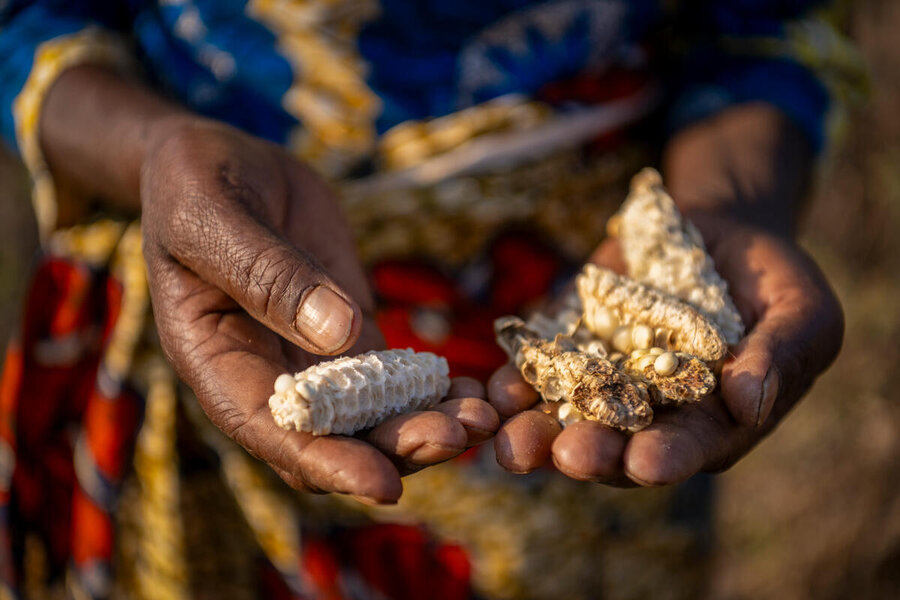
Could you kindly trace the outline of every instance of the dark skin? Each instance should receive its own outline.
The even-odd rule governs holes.
[[[810,156],[800,134],[774,110],[763,106],[738,108],[686,130],[669,144],[664,167],[673,194],[701,229],[751,331],[723,371],[722,394],[691,408],[659,414],[653,426],[631,438],[589,422],[560,431],[557,425],[531,408],[537,397],[514,373],[502,368],[489,383],[490,406],[480,383],[457,379],[446,400],[434,410],[396,417],[360,437],[314,436],[276,428],[266,402],[278,373],[303,368],[327,355],[380,347],[383,342],[371,319],[372,299],[333,194],[316,176],[277,147],[222,124],[192,116],[139,85],[95,67],[81,65],[64,73],[50,90],[41,119],[41,143],[61,191],[61,214],[76,214],[87,198],[100,197],[141,215],[151,294],[163,349],[181,378],[190,385],[213,422],[298,489],[347,493],[369,502],[395,502],[402,490],[401,475],[447,459],[493,436],[500,424],[497,413],[508,419],[495,440],[500,463],[512,471],[527,472],[551,460],[571,477],[609,483],[653,485],[677,482],[699,471],[724,468],[748,450],[774,426],[838,352],[842,331],[841,310],[817,268],[789,239]],[[597,251],[598,262],[616,262],[615,249],[606,244]]]
[[[484,386],[467,379],[456,380],[446,400],[435,409],[395,417],[357,437],[313,435],[277,428],[266,403],[279,373],[298,371],[332,354],[363,352],[385,344],[371,318],[374,303],[332,190],[279,147],[216,122],[198,118],[158,98],[151,91],[93,66],[72,68],[60,77],[47,97],[41,124],[43,148],[71,215],[86,198],[101,197],[142,215],[143,242],[154,312],[164,353],[182,379],[193,389],[210,420],[254,455],[268,463],[286,482],[297,489],[351,494],[367,503],[394,503],[402,492],[401,475],[441,462],[492,436],[500,424],[496,413],[484,400]]]
[[[650,427],[630,436],[592,422],[582,422],[561,431],[557,423],[533,407],[537,398],[511,366],[500,369],[488,384],[491,401],[502,417],[508,418],[495,439],[499,463],[513,472],[526,473],[550,462],[572,478],[624,486],[652,486],[678,483],[701,471],[718,472],[735,463],[769,433],[807,391],[814,380],[837,356],[843,335],[843,317],[839,303],[818,267],[792,240],[812,156],[800,132],[773,109],[759,104],[736,108],[682,131],[669,143],[664,156],[664,174],[679,208],[699,227],[720,274],[729,282],[731,292],[748,331],[724,363],[719,391],[699,403],[672,410],[658,410]],[[600,246],[591,260],[622,272],[624,266],[617,246],[611,239]]]

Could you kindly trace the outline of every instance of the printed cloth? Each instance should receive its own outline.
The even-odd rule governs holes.
[[[624,196],[625,182],[654,156],[642,122],[671,131],[733,104],[757,100],[772,103],[796,122],[819,150],[834,133],[841,107],[864,87],[855,54],[836,30],[840,15],[835,4],[800,0],[693,2],[590,0],[367,1],[307,0],[16,1],[0,2],[0,131],[29,167],[46,254],[35,276],[18,337],[7,352],[0,392],[0,597],[44,597],[63,588],[71,597],[358,598],[698,598],[708,564],[710,483],[704,476],[665,490],[619,490],[575,482],[547,469],[525,477],[503,473],[485,448],[408,478],[398,507],[372,509],[339,497],[296,494],[212,426],[161,356],[150,315],[138,225],[103,220],[55,232],[54,185],[37,144],[41,99],[66,67],[88,61],[135,73],[194,110],[285,145],[336,181],[379,303],[377,318],[389,345],[434,351],[448,357],[453,374],[486,378],[505,358],[492,340],[491,320],[502,314],[526,312],[563,284],[603,234],[603,224]]]

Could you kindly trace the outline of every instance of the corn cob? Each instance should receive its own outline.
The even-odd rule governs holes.
[[[446,359],[427,352],[419,353],[408,350],[373,351],[354,357],[345,357],[315,365],[295,375],[283,374],[275,380],[275,393],[269,398],[269,405],[276,422],[282,428],[308,432],[316,435],[339,434],[347,435],[373,426],[397,414],[429,408],[437,404],[448,392],[450,384]]]
[[[636,384],[606,359],[578,351],[571,340],[559,335],[552,341],[545,340],[517,317],[504,317],[494,322],[498,343],[507,353],[528,383],[534,387],[547,402],[566,401],[579,410],[585,417],[622,430],[637,431],[647,426],[652,420],[652,413],[645,386]]]
[[[634,379],[642,381],[648,385],[654,403],[664,405],[676,405],[688,402],[698,401],[713,391],[717,383],[715,376],[706,364],[695,356],[681,352],[664,352],[659,348],[654,348],[648,351],[639,350],[622,360],[620,365],[621,369]]]
[[[525,324],[528,328],[536,333],[541,337],[547,339],[552,339],[559,335],[570,336],[574,334],[578,326],[581,315],[572,311],[565,311],[554,316],[550,316],[541,312],[535,312],[528,319]]]
[[[546,340],[552,340],[559,336],[571,339],[577,350],[595,356],[606,358],[608,354],[607,345],[601,340],[596,338],[592,333],[581,326],[582,319],[580,305],[577,295],[573,294],[579,308],[578,312],[569,307],[552,316],[539,312],[534,313],[525,321],[525,326]]]
[[[672,295],[690,304],[718,326],[728,344],[736,344],[743,334],[744,328],[741,318],[727,290],[727,284],[716,271],[713,261],[707,252],[700,233],[692,224],[682,218],[673,200],[664,189],[659,172],[651,168],[645,168],[632,179],[630,194],[618,212],[609,222],[608,229],[610,234],[618,237],[629,275],[636,280]]]
[[[717,326],[692,307],[681,300],[606,269],[588,263],[577,279],[577,288],[584,307],[584,322],[588,329],[602,338],[609,337],[610,325],[619,324],[612,332],[611,338],[613,347],[623,353],[629,353],[637,344],[647,348],[658,341],[712,363],[724,358],[727,350],[727,344]],[[651,337],[646,336],[647,331],[653,332]]]

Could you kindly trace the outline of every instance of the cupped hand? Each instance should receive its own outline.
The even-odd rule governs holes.
[[[747,333],[725,361],[718,390],[701,402],[672,409],[656,409],[653,424],[631,436],[587,420],[562,429],[556,420],[532,407],[539,398],[510,365],[495,373],[488,385],[489,400],[502,417],[508,418],[494,440],[498,462],[508,470],[521,473],[533,470],[550,461],[571,478],[621,485],[662,485],[680,482],[701,471],[718,471],[730,467],[773,429],[837,355],[843,337],[843,317],[839,303],[819,269],[807,255],[793,243],[765,231],[721,216],[691,215],[702,232],[718,270],[729,283],[731,293],[747,326]],[[614,241],[600,246],[593,260],[621,271],[621,260]]]
[[[400,475],[447,459],[490,437],[499,425],[496,413],[484,400],[484,388],[467,379],[455,383],[446,401],[433,410],[397,416],[358,437],[314,436],[277,427],[267,405],[277,375],[301,370],[329,355],[379,348],[384,343],[372,319],[373,303],[348,230],[332,192],[317,177],[276,146],[215,122],[193,119],[169,124],[152,144],[141,170],[142,230],[154,313],[164,351],[181,378],[192,387],[212,422],[254,455],[267,462],[287,483],[301,490],[348,493],[371,502],[393,502],[402,494]]]

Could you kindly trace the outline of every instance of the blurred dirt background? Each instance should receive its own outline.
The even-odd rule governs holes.
[[[900,343],[900,167],[900,3],[893,0],[854,1],[853,34],[869,65],[873,91],[869,103],[854,115],[847,136],[811,202],[800,237],[836,289],[846,312],[846,334],[843,350],[833,367],[820,379],[810,394],[766,442],[720,479],[716,518],[719,541],[714,598],[839,599],[900,598]]]
[[[873,94],[868,104],[854,115],[847,137],[818,186],[803,225],[802,243],[815,257],[838,292],[846,312],[847,330],[843,351],[833,367],[775,433],[733,469],[719,477],[716,515],[717,547],[711,598],[733,600],[755,599],[804,600],[900,598],[900,64],[900,3],[893,0],[855,1],[852,31],[871,69]],[[29,206],[14,194],[5,193],[0,199],[0,341],[4,343],[12,326],[36,244]],[[0,187],[24,189],[24,177],[8,159],[0,156]]]

